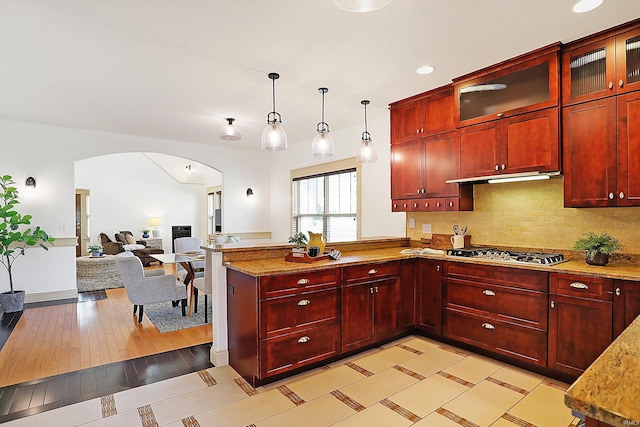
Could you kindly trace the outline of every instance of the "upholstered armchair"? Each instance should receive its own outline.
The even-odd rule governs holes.
[[[185,286],[179,282],[174,275],[166,275],[162,274],[162,269],[150,270],[145,273],[141,260],[130,252],[125,251],[117,254],[115,258],[116,264],[121,275],[127,295],[130,301],[134,305],[133,312],[135,316],[138,306],[140,309],[138,317],[138,323],[142,322],[144,305],[153,303],[181,301],[182,315],[186,317],[186,309],[187,295]]]
[[[204,279],[204,275],[205,261],[193,261],[191,264],[194,270],[195,274],[192,285],[197,289],[204,293],[205,301],[205,323],[207,323],[208,311],[208,295],[212,293],[211,283],[207,283]],[[182,237],[174,239],[174,245],[176,253],[200,252],[203,244],[203,239],[198,237]],[[176,274],[179,280],[184,282],[187,274],[186,270],[178,263],[176,271]],[[194,291],[194,311],[197,312],[197,307],[198,293]]]

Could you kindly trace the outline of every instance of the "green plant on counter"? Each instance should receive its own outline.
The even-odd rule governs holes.
[[[95,243],[88,245],[87,249],[88,249],[89,252],[99,252],[103,250],[103,249],[102,245]]]
[[[299,232],[289,237],[288,242],[288,243],[292,243],[296,244],[296,248],[300,249],[299,248],[304,245],[308,242],[307,236],[303,233]]]
[[[573,250],[585,252],[587,258],[591,259],[598,253],[610,255],[617,251],[622,249],[623,245],[614,237],[605,232],[598,234],[591,232],[585,234],[575,242],[572,248]]]

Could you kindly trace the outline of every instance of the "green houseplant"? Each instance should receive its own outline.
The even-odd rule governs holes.
[[[614,237],[605,232],[598,234],[591,232],[585,234],[575,242],[572,248],[573,250],[585,252],[585,261],[589,264],[603,266],[607,264],[609,260],[609,256],[615,252],[622,249],[623,245]]]
[[[15,312],[23,310],[25,291],[14,289],[12,270],[13,265],[16,259],[25,253],[26,249],[38,245],[48,251],[47,244],[51,244],[55,239],[51,237],[37,225],[34,229],[22,227],[30,225],[32,215],[22,215],[14,208],[19,204],[18,197],[18,192],[12,177],[4,174],[0,179],[0,186],[2,190],[0,194],[0,261],[8,272],[10,291],[0,293],[0,304],[5,312]]]
[[[300,250],[299,249],[308,242],[307,236],[303,233],[299,232],[289,237],[288,242],[289,243],[293,243],[296,245],[296,249]]]
[[[103,249],[102,245],[95,243],[91,243],[93,244],[88,245],[87,249],[91,254],[92,257],[99,257],[101,252],[103,251]]]

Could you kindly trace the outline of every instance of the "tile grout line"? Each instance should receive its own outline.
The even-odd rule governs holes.
[[[390,400],[386,398],[380,401],[382,405],[395,412],[412,422],[415,423],[421,420],[422,418],[412,412]]]
[[[442,407],[439,407],[435,412],[443,416],[456,423],[465,427],[481,427],[476,424],[462,417],[461,417],[450,411],[449,411]]]
[[[352,362],[347,362],[345,365],[353,369],[363,375],[368,376],[366,377],[372,376],[375,374],[367,370]]]
[[[526,421],[507,412],[501,416],[501,418],[511,422],[520,427],[538,427],[537,425]]]
[[[354,410],[358,412],[363,411],[361,410],[367,409],[359,403],[343,393],[339,390],[333,390],[330,394],[349,407]]]

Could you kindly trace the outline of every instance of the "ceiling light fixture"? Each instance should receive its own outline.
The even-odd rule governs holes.
[[[382,8],[388,4],[393,0],[334,0],[334,3],[339,7],[347,11],[352,12],[368,12],[376,10]]]
[[[416,70],[417,74],[426,75],[431,73],[434,72],[435,68],[431,66],[426,65],[420,67]]]
[[[282,123],[280,114],[276,112],[275,91],[275,80],[280,77],[278,73],[269,73],[268,76],[272,81],[272,89],[273,111],[269,113],[267,120],[268,124],[262,135],[261,144],[262,150],[271,151],[279,151],[287,149],[287,135],[281,124]]]
[[[575,13],[584,13],[592,10],[600,6],[605,0],[580,0],[573,6],[572,11]]]
[[[365,129],[361,137],[361,143],[358,151],[356,157],[356,162],[367,163],[372,163],[377,161],[377,154],[375,148],[373,147],[371,137],[367,129],[367,117],[366,108],[370,101],[368,100],[362,100],[361,103],[364,107],[364,119]]]
[[[226,118],[228,124],[224,125],[221,129],[218,135],[220,139],[225,140],[241,140],[242,136],[241,132],[237,126],[233,125],[235,118]]]
[[[317,134],[314,138],[312,144],[312,156],[317,157],[329,157],[335,155],[335,146],[332,138],[329,134],[329,126],[324,120],[324,95],[328,92],[328,88],[321,87],[317,91],[322,94],[322,121],[317,124]]]

